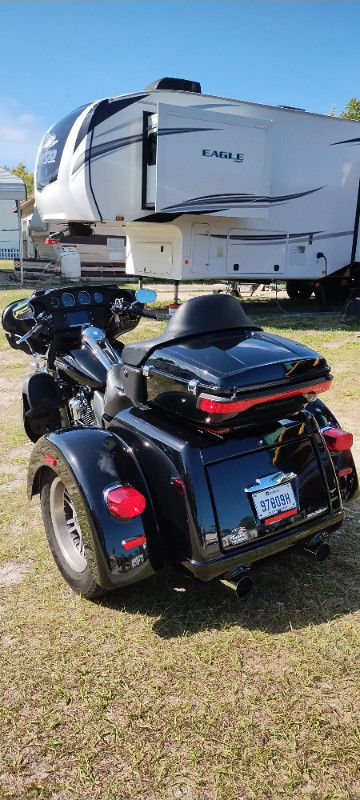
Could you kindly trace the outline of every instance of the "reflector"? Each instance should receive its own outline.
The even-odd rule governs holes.
[[[339,477],[343,477],[349,475],[353,473],[353,468],[351,467],[346,467],[341,469],[337,472],[337,476]]]
[[[137,490],[131,486],[118,486],[112,488],[105,493],[105,499],[107,506],[112,514],[120,519],[127,520],[131,519],[143,513],[146,506],[146,498]]]
[[[347,450],[351,448],[353,444],[353,436],[352,434],[337,428],[328,428],[323,431],[323,435],[327,446],[330,451],[334,451],[338,452]]]
[[[57,459],[51,455],[49,454],[45,454],[44,456],[44,460],[52,466],[56,466],[57,464]]]
[[[147,541],[145,536],[139,536],[132,539],[130,539],[122,541],[122,545],[125,550],[128,550],[139,546],[146,543],[146,541]]]

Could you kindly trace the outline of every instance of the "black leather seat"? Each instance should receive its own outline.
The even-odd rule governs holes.
[[[143,363],[153,350],[171,343],[178,342],[184,339],[214,332],[225,331],[237,329],[260,330],[245,313],[238,300],[231,295],[221,294],[212,294],[192,298],[180,306],[169,322],[163,334],[152,339],[133,343],[124,347],[122,354],[123,363],[130,366],[139,367]]]

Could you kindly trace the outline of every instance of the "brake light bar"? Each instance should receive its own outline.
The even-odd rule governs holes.
[[[256,405],[272,402],[300,395],[304,396],[308,402],[314,399],[318,394],[326,391],[330,388],[331,380],[301,388],[277,393],[264,396],[260,396],[239,400],[227,400],[223,398],[213,398],[205,397],[200,395],[197,406],[201,410],[213,414],[232,414],[246,411],[250,408]]]
[[[353,444],[353,435],[350,433],[337,428],[328,428],[322,431],[326,444],[328,448],[331,452],[338,452],[345,451],[351,448]]]

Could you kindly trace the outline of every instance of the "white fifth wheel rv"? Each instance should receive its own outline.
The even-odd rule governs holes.
[[[99,232],[102,224],[112,225],[118,236],[126,236],[126,273],[174,281],[204,279],[253,282],[286,281],[289,295],[309,296],[316,282],[338,289],[341,282],[349,284],[360,278],[359,216],[360,122],[310,113],[287,107],[273,107],[201,94],[200,84],[179,79],[163,78],[139,93],[96,101],[74,111],[46,132],[39,149],[35,170],[36,202],[43,220],[53,225],[87,225]]]

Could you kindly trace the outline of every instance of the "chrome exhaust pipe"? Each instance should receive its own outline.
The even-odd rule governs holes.
[[[238,598],[242,598],[246,596],[252,590],[254,585],[251,577],[247,574],[240,579],[236,585],[235,591]]]
[[[237,597],[242,598],[246,596],[253,588],[254,584],[252,579],[249,574],[249,567],[245,565],[239,565],[230,573],[224,576],[227,580],[235,585],[235,590]]]
[[[330,548],[328,544],[324,539],[320,538],[312,541],[304,547],[305,551],[310,553],[315,556],[316,561],[319,563],[323,562],[330,554]]]

